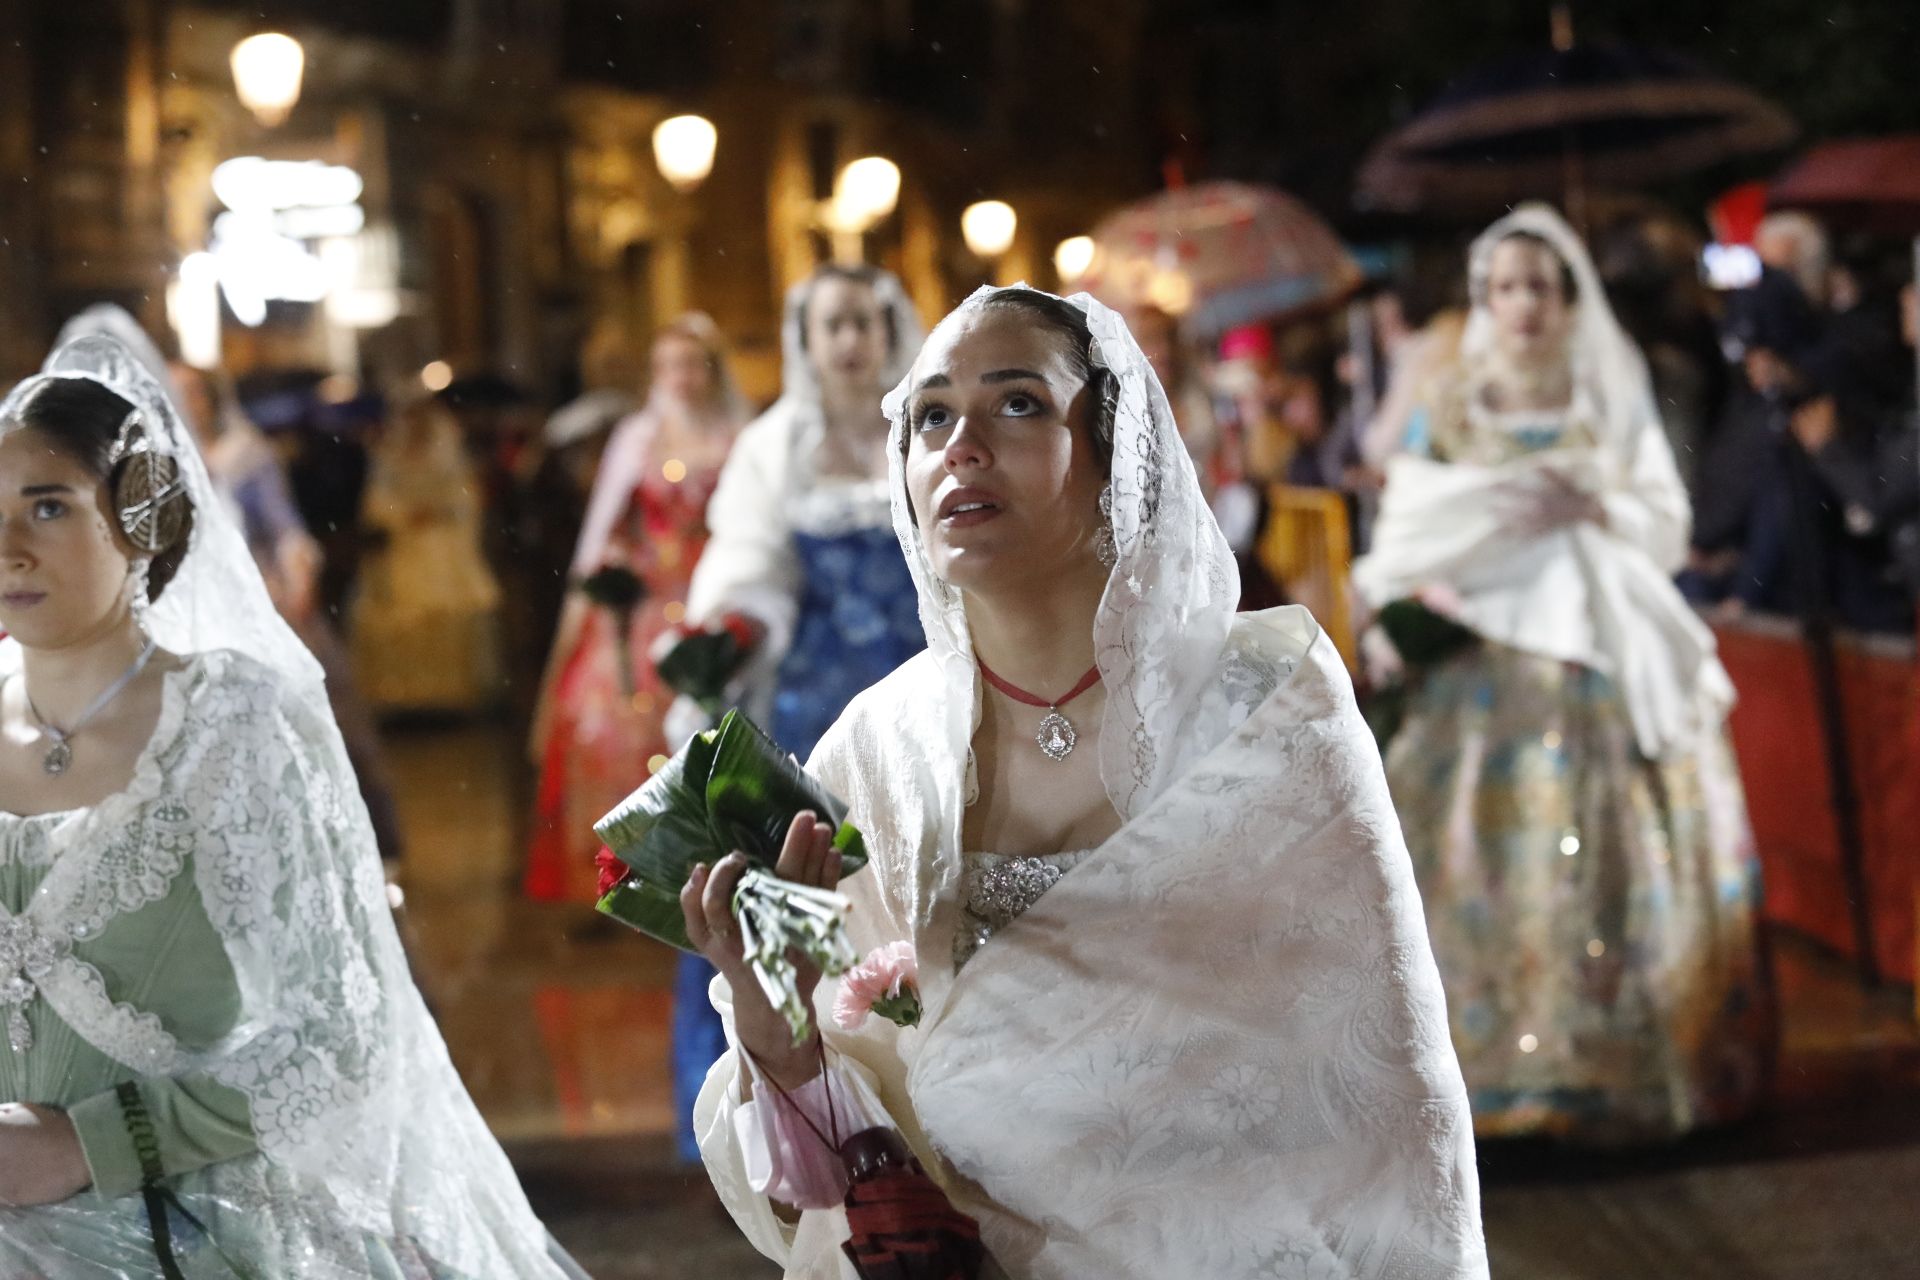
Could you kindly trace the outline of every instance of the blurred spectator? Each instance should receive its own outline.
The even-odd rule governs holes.
[[[315,657],[325,674],[328,697],[384,859],[399,860],[404,848],[389,769],[376,728],[330,614],[321,607],[324,556],[297,507],[280,453],[245,413],[234,389],[221,373],[175,364],[172,370],[186,421],[201,449],[217,491],[238,511],[242,528],[276,608]],[[298,429],[307,419],[307,398],[282,394],[268,402],[286,426],[279,440],[292,443],[312,434]],[[341,536],[357,540],[357,525],[348,521]]]
[[[295,505],[285,471],[271,445],[241,410],[232,388],[221,373],[176,363],[171,368],[183,412],[218,492],[233,504],[234,512],[278,611],[297,624],[314,611],[323,556]]]
[[[1886,629],[1910,628],[1914,603],[1920,595],[1920,415],[1911,403],[1880,418],[1878,430],[1849,433],[1844,428],[1838,399],[1829,395],[1805,404],[1791,419],[1792,434],[1809,457],[1827,498],[1838,505],[1840,521],[1847,538],[1884,550],[1883,574],[1876,585],[1884,585]],[[1903,289],[1900,300],[1901,332],[1910,359],[1920,331],[1920,309],[1914,285]]]
[[[1721,350],[1710,297],[1701,280],[1699,265],[1703,242],[1691,226],[1662,207],[1648,205],[1617,222],[1596,240],[1596,263],[1619,321],[1643,352],[1661,422],[1691,494],[1697,499],[1700,466],[1731,382]]]
[[[1785,211],[1770,214],[1761,221],[1754,234],[1754,248],[1764,267],[1785,274],[1796,284],[1804,298],[1815,307],[1825,307],[1829,283],[1830,249],[1825,231],[1816,219],[1803,212]]]
[[[1897,284],[1887,284],[1875,240],[1867,240],[1846,243],[1828,271],[1827,306],[1829,312],[1827,343],[1831,349],[1834,375],[1860,403],[1859,407],[1877,414],[1899,413],[1907,407],[1914,370],[1911,353],[1902,349]]]
[[[1768,267],[1757,285],[1730,297],[1725,339],[1744,376],[1704,472],[1688,571],[1682,575],[1682,588],[1696,601],[1719,603],[1726,613],[1752,609],[1872,631],[1905,631],[1912,627],[1913,596],[1895,566],[1895,550],[1903,537],[1907,493],[1891,469],[1910,446],[1908,424],[1879,406],[1850,372],[1857,353],[1838,341],[1792,277]]]
[[[360,396],[337,402],[323,401],[317,393],[318,375],[308,373],[253,379],[242,391],[242,398],[280,457],[300,516],[323,550],[323,560],[317,592],[319,606],[336,626],[344,626],[364,548],[359,518],[369,467],[366,435],[378,427],[384,409],[376,397]]]
[[[482,557],[480,547],[480,494],[454,418],[442,404],[424,399],[400,408],[375,452],[363,521],[377,536],[378,549],[369,558],[355,612],[354,650],[357,672],[374,706],[387,711],[477,711],[496,704],[501,691],[498,615],[501,589]]]
[[[1335,416],[1330,407],[1333,399],[1331,370],[1295,368],[1283,375],[1271,389],[1272,411],[1288,442],[1288,459],[1283,473],[1288,485],[1332,490],[1346,494],[1352,493],[1352,474],[1361,458],[1347,418]]]
[[[1256,546],[1269,514],[1258,442],[1266,430],[1260,390],[1274,367],[1273,337],[1265,327],[1255,325],[1235,330],[1221,338],[1217,359],[1205,380],[1210,399],[1210,418],[1217,434],[1211,470],[1215,473],[1208,488],[1210,506],[1234,554],[1241,575],[1242,609],[1260,609],[1287,602],[1284,591],[1263,566]]]

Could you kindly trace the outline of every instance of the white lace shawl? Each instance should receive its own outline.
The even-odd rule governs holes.
[[[245,1095],[262,1161],[242,1159],[213,1177],[223,1200],[273,1220],[274,1235],[302,1246],[280,1260],[290,1275],[349,1278],[365,1271],[363,1233],[414,1242],[454,1273],[476,1276],[560,1276],[510,1167],[467,1096],[405,966],[365,813],[336,730],[274,673],[244,655],[223,651],[199,655],[168,677],[161,720],[128,788],[61,821],[48,840],[51,869],[23,915],[60,953],[38,988],[63,1020],[104,1053],[143,1077],[202,1072]],[[101,974],[70,948],[165,894],[181,874],[190,874],[236,975],[242,1012],[234,1029],[214,1044],[182,1044],[156,1016],[114,1000]]]
[[[923,1161],[981,1228],[998,1265],[1011,1277],[1485,1276],[1470,1119],[1411,871],[1378,759],[1337,656],[1303,609],[1234,618],[1234,569],[1143,356],[1112,311],[1076,296],[1120,389],[1114,460],[1114,518],[1120,554],[1096,623],[1096,650],[1109,686],[1101,772],[1125,826],[954,975],[936,959],[951,954],[978,687],[959,600],[933,577],[895,475],[896,523],[920,586],[930,649],[860,697],[826,736],[809,767],[848,802],[873,856],[870,871],[847,881],[857,946],[910,938],[922,958],[923,1025],[902,1033],[876,1018],[858,1035],[828,1032],[828,1044],[873,1084]],[[796,1277],[840,1277],[844,1214],[811,1212],[789,1228],[749,1186],[733,1128],[740,1093],[732,1054],[713,1069],[695,1114],[714,1184],[752,1240]],[[827,982],[816,1000],[826,1027],[836,984]],[[888,406],[904,433],[899,393]]]
[[[209,1167],[206,1181],[271,1227],[288,1248],[274,1274],[334,1280],[366,1274],[364,1234],[412,1242],[449,1271],[476,1277],[555,1277],[563,1275],[505,1157],[468,1097],[410,975],[389,908],[372,831],[314,660],[274,611],[254,563],[162,386],[119,338],[91,331],[62,346],[0,405],[0,433],[18,428],[18,408],[47,378],[82,377],[102,383],[140,407],[153,446],[179,462],[196,518],[188,553],[146,624],[161,646],[187,663],[167,678],[162,717],[127,789],[60,822],[49,840],[55,864],[24,914],[57,955],[38,990],[88,1042],[142,1076],[204,1072],[246,1096],[260,1155]],[[159,897],[189,863],[203,904],[224,946],[240,991],[240,1021],[217,1045],[180,1044],[155,1015],[113,1001],[99,972],[71,953],[71,945]],[[0,641],[0,671],[19,669],[19,643]]]
[[[1427,586],[1450,586],[1463,602],[1459,620],[1482,636],[1522,651],[1584,665],[1609,675],[1621,690],[1642,752],[1655,759],[1695,745],[1701,732],[1717,729],[1734,697],[1711,633],[1686,604],[1669,579],[1685,559],[1691,507],[1657,414],[1644,363],[1612,313],[1591,260],[1569,226],[1545,206],[1526,206],[1495,223],[1475,242],[1470,265],[1476,302],[1461,344],[1461,360],[1477,359],[1494,340],[1483,285],[1494,246],[1516,231],[1546,239],[1574,275],[1579,293],[1571,352],[1577,405],[1585,407],[1600,439],[1591,447],[1558,447],[1495,466],[1404,455],[1391,459],[1371,551],[1354,566],[1353,583],[1375,609]],[[1546,486],[1556,471],[1599,500],[1607,515],[1606,528],[1585,523],[1539,535],[1514,529],[1503,519],[1501,499],[1512,491]]]

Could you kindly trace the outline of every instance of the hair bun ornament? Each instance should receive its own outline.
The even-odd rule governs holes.
[[[114,449],[111,477],[113,504],[122,530],[137,549],[153,556],[176,547],[185,533],[189,516],[185,487],[178,460],[158,450],[147,430],[143,414],[137,408],[126,418]]]

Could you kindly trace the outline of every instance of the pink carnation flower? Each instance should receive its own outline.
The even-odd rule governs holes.
[[[877,1012],[900,1025],[911,1026],[918,1022],[917,959],[911,941],[899,941],[877,948],[844,975],[833,1007],[835,1023],[843,1030],[854,1031],[863,1026],[871,1013]]]

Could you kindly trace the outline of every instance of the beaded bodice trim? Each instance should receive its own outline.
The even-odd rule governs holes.
[[[987,940],[1026,912],[1069,871],[1090,856],[1092,849],[1035,857],[1028,857],[972,852],[963,855],[961,923],[954,940],[954,967],[957,972]]]

